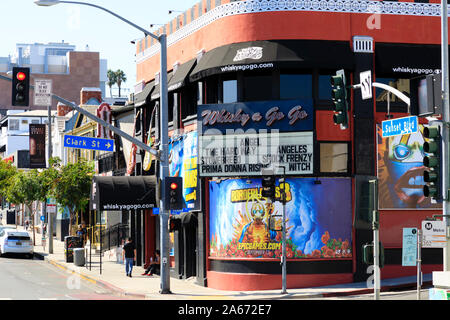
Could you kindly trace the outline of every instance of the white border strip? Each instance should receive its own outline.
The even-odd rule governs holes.
[[[284,11],[291,12],[299,11],[344,13],[381,14],[423,16],[439,17],[441,5],[433,3],[396,2],[388,1],[357,0],[250,0],[227,3],[215,8],[178,30],[167,36],[167,43],[168,47],[178,42],[217,20],[226,17],[243,14]],[[136,55],[136,63],[138,64],[159,53],[160,49],[159,43],[157,43]]]

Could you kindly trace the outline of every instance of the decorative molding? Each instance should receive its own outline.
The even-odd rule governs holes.
[[[394,2],[390,1],[356,0],[253,0],[247,0],[245,1],[236,1],[221,5],[202,15],[195,20],[179,29],[167,37],[167,43],[168,47],[178,42],[217,20],[226,17],[243,14],[286,11],[291,12],[299,11],[322,12],[345,13],[378,14],[401,15],[441,17],[441,5],[437,3]],[[160,44],[156,43],[142,52],[139,52],[136,56],[136,63],[138,64],[155,55],[160,52]]]

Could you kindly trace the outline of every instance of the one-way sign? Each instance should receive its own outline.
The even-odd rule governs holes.
[[[85,149],[100,151],[109,151],[114,152],[114,140],[112,139],[95,138],[89,137],[78,136],[68,135],[64,135],[64,147],[74,148]]]

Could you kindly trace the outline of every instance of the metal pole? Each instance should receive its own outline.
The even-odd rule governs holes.
[[[167,39],[165,34],[162,34],[159,39],[161,45],[160,70],[160,107],[160,118],[161,134],[160,153],[161,157],[160,166],[160,177],[162,181],[169,176],[168,157],[168,103],[167,80]],[[161,286],[160,294],[171,294],[170,288],[169,243],[169,232],[168,228],[169,212],[164,206],[164,200],[166,197],[164,188],[161,190],[160,211],[160,223],[161,265],[160,269],[161,275]]]
[[[450,214],[450,209],[448,195],[449,183],[448,179],[449,157],[449,130],[448,126],[450,121],[449,94],[449,72],[448,49],[448,15],[447,0],[441,0],[441,24],[442,28],[441,33],[441,47],[442,69],[442,79],[443,117],[442,143],[443,143],[442,153],[443,161],[442,171],[443,189],[443,220],[446,221],[446,225],[449,226],[449,220],[445,215]],[[445,272],[450,271],[449,242],[449,238],[447,238],[447,243],[443,250],[443,271]]]
[[[380,300],[380,278],[379,255],[380,251],[379,232],[378,209],[378,187],[377,180],[370,180],[370,183],[374,183],[374,204],[372,228],[373,228],[373,245],[374,251],[373,249],[374,267],[374,300]]]
[[[422,240],[422,231],[421,229],[417,229],[417,300],[421,300],[421,288],[422,280],[421,261],[421,254],[422,244],[421,246]]]
[[[283,209],[282,220],[283,224],[282,229],[282,278],[282,294],[287,294],[287,290],[286,286],[287,278],[286,265],[287,267],[286,260],[287,257],[286,252],[286,203],[285,182],[285,178],[283,174]]]
[[[51,123],[52,125],[51,118],[51,105],[49,105],[48,108],[48,161],[48,168],[50,168],[50,159],[52,156],[52,142]],[[52,213],[48,211],[48,236],[49,242],[48,244],[49,254],[53,254],[53,222]],[[45,208],[47,207],[47,203],[45,203]]]

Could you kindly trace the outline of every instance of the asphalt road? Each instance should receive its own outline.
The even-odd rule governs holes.
[[[60,269],[43,260],[33,260],[18,256],[5,256],[0,258],[0,300],[119,300],[125,299],[118,296],[113,292],[107,290],[79,277],[79,276]]]

